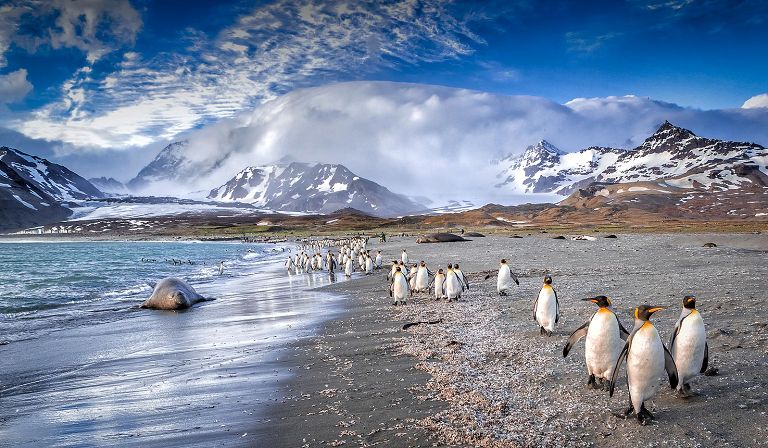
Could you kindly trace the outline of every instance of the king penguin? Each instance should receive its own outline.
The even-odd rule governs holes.
[[[544,278],[542,287],[539,294],[534,302],[533,315],[534,320],[539,324],[540,330],[540,334],[545,334],[551,337],[555,325],[559,320],[559,303],[556,292],[552,285],[552,277],[548,273]]]
[[[609,393],[612,398],[615,388],[616,380],[621,364],[626,360],[627,379],[630,398],[630,406],[624,413],[625,418],[634,411],[641,425],[647,425],[654,417],[645,407],[645,402],[654,396],[658,388],[658,379],[666,372],[672,389],[676,388],[678,381],[678,374],[673,357],[664,345],[658,332],[654,326],[649,320],[652,314],[666,308],[658,306],[641,305],[634,310],[635,324],[632,332],[629,336],[619,356],[611,377]]]
[[[498,273],[497,278],[497,290],[500,295],[505,296],[507,292],[512,286],[512,281],[519,285],[518,279],[512,274],[508,265],[506,259],[501,259]]]
[[[613,370],[627,338],[629,334],[611,308],[611,300],[606,295],[583,299],[599,306],[598,311],[593,314],[588,321],[571,334],[563,351],[563,357],[566,357],[572,348],[581,338],[586,336],[585,347],[585,360],[589,377],[587,385],[593,388],[605,388],[610,380]]]
[[[669,344],[679,375],[679,383],[677,387],[678,394],[684,397],[691,396],[691,388],[689,382],[699,374],[706,371],[708,364],[708,347],[704,322],[701,315],[695,308],[696,300],[695,296],[686,296],[683,300],[683,308],[679,319],[676,324]]]
[[[414,290],[417,292],[423,292],[428,291],[429,287],[429,277],[431,273],[428,269],[425,262],[421,261],[418,268],[416,272],[415,281],[415,286]]]
[[[395,299],[394,306],[399,304],[406,305],[406,298],[410,291],[408,281],[405,275],[399,266],[395,270],[390,287],[390,295]]]
[[[433,280],[435,295],[435,300],[438,300],[446,298],[445,285],[446,287],[446,279],[442,269],[438,269],[438,271]]]

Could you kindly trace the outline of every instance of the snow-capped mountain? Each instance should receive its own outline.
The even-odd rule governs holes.
[[[377,216],[396,216],[426,209],[425,207],[374,182],[357,176],[342,165],[330,164],[312,164],[293,162],[291,163],[249,167],[243,170],[222,186],[211,191],[207,198],[222,201],[233,201],[250,203],[256,207],[278,211],[328,213],[344,208],[353,208]]]
[[[65,218],[73,212],[64,205],[71,201],[105,197],[103,193],[85,179],[65,167],[9,147],[0,147],[0,229],[5,230],[54,222]]]
[[[768,162],[768,149],[754,143],[730,142],[699,137],[690,131],[666,122],[638,147],[631,150],[597,147],[591,147],[574,153],[564,153],[544,141],[527,149],[521,156],[504,158],[500,163],[504,168],[497,176],[503,180],[495,186],[519,193],[539,193],[550,192],[567,196],[577,188],[593,182],[624,183],[662,180],[668,185],[681,188],[714,189],[727,189],[738,188],[746,182],[751,184],[755,176],[765,175]]]
[[[111,177],[100,177],[96,178],[90,178],[87,180],[101,191],[105,193],[116,194],[127,194],[128,190],[126,186],[121,182]]]
[[[176,183],[181,180],[198,179],[204,179],[212,172],[218,169],[230,154],[226,152],[217,153],[217,158],[213,160],[207,159],[203,161],[197,161],[188,154],[189,142],[184,140],[171,143],[161,150],[152,161],[139,171],[137,175],[127,183],[128,189],[133,192],[141,192],[154,183],[171,182]],[[206,190],[211,187],[207,185]]]
[[[502,180],[495,186],[501,188],[508,188],[521,193],[545,193],[554,192],[562,194],[567,194],[563,190],[576,183],[593,176],[596,171],[600,171],[613,164],[624,151],[610,148],[592,147],[573,153],[566,153],[560,150],[545,140],[527,148],[521,156],[509,156],[501,160],[500,164],[505,167],[496,177]]]

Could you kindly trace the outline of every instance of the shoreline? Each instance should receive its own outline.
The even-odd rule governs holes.
[[[313,286],[325,283],[323,278],[286,279],[278,257],[263,264],[264,275],[239,275],[214,282],[198,289],[202,293],[216,291],[217,300],[200,304],[179,313],[137,309],[128,319],[74,326],[0,346],[0,439],[17,446],[58,446],[114,444],[121,446],[252,446],[259,441],[248,431],[254,419],[263,418],[265,404],[276,399],[275,392],[290,373],[281,369],[287,348],[293,341],[312,337],[323,320],[335,316],[343,307],[342,299],[330,294],[313,290]]]

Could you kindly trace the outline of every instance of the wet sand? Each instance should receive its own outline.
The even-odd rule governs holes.
[[[260,446],[260,441],[250,429],[255,421],[263,420],[265,404],[279,399],[279,387],[292,373],[280,364],[289,343],[312,336],[319,318],[332,318],[342,307],[337,296],[308,289],[325,284],[322,278],[309,276],[287,279],[279,261],[264,267],[263,273],[218,281],[197,288],[200,293],[217,299],[180,312],[135,309],[127,319],[104,324],[86,325],[0,346],[0,446],[27,447],[77,446],[196,447],[227,446]]]
[[[520,239],[503,237],[476,238],[473,242],[417,245],[409,238],[391,238],[387,245],[371,244],[371,249],[384,249],[385,260],[392,260],[405,247],[413,260],[425,260],[432,269],[457,261],[470,277],[471,288],[458,303],[433,302],[432,296],[420,295],[406,307],[392,307],[388,301],[385,272],[322,289],[347,295],[348,312],[326,326],[320,336],[295,347],[287,359],[302,372],[284,385],[281,400],[269,409],[269,427],[260,426],[266,446],[605,446],[768,446],[768,323],[766,297],[768,282],[768,235],[623,235],[609,240],[596,233],[597,241],[554,240],[550,234],[538,234]],[[625,409],[628,401],[624,373],[613,398],[603,391],[587,389],[583,339],[564,360],[561,352],[570,333],[590,317],[596,307],[579,299],[600,294],[609,295],[625,327],[632,328],[632,307],[643,303],[670,306],[652,318],[666,343],[680,312],[681,298],[693,293],[707,326],[711,366],[719,370],[717,376],[701,376],[692,382],[698,396],[681,400],[663,383],[649,407],[658,420],[647,428],[612,415]],[[531,309],[545,270],[553,273],[563,313],[552,337],[539,336]],[[504,298],[495,292],[495,272],[501,256],[511,260],[512,270],[520,275],[521,285]],[[403,322],[438,320],[442,323],[401,329]],[[716,242],[717,248],[702,248],[705,242]],[[494,277],[482,280],[489,269]]]

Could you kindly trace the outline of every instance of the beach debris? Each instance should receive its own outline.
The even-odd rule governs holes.
[[[402,330],[406,330],[411,327],[414,326],[422,324],[429,324],[431,325],[435,324],[442,323],[442,319],[437,319],[439,320],[427,321],[420,321],[408,323],[403,325]]]
[[[715,367],[711,366],[707,368],[707,369],[704,373],[705,376],[715,376],[719,375],[719,369]]]
[[[481,233],[477,232],[467,232],[462,235],[465,237],[485,237],[485,235]]]
[[[614,234],[610,234],[605,236],[604,237],[604,238],[609,239],[614,239],[619,238]]]
[[[571,239],[574,241],[594,241],[597,239],[596,238],[592,236],[582,235],[576,235],[578,236],[573,236]]]
[[[559,240],[565,240],[566,238],[564,236],[560,235],[561,236],[552,237],[552,239]]]
[[[710,242],[703,244],[703,247],[712,248],[716,247],[718,246],[714,243]]]

